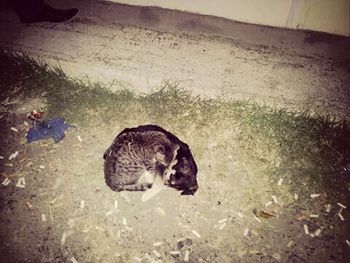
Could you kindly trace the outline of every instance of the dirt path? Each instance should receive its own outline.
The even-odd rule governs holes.
[[[195,94],[213,98],[223,94],[228,98],[253,100],[290,108],[307,108],[343,116],[349,113],[350,96],[347,87],[350,75],[349,64],[350,55],[347,48],[349,40],[345,38],[240,24],[222,19],[164,10],[157,8],[142,8],[95,1],[86,2],[76,1],[67,3],[63,1],[60,6],[76,6],[81,9],[79,15],[70,22],[63,24],[53,24],[43,23],[28,25],[19,24],[14,14],[2,12],[0,16],[0,46],[26,52],[45,61],[60,65],[68,75],[78,77],[87,76],[91,79],[104,82],[117,81],[140,92],[147,92],[155,87],[159,87],[164,80],[178,81],[183,88],[191,91]]]

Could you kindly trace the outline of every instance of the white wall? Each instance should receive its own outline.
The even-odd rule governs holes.
[[[116,2],[134,5],[147,6],[154,6],[191,12],[222,17],[242,22],[282,27],[305,29],[320,31],[350,36],[350,0],[110,0]]]

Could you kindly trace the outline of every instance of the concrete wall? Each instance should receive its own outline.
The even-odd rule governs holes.
[[[215,0],[217,1],[209,0],[110,0],[116,2],[134,5],[149,6],[154,6],[191,12],[222,17],[242,22],[280,27],[286,27],[296,29],[307,29],[337,34],[341,35],[350,36],[350,0]]]

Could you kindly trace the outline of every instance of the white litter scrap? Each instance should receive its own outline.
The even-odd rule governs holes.
[[[345,220],[342,214],[340,213],[338,213],[338,215],[341,221],[345,221]]]
[[[262,222],[259,218],[254,215],[254,219],[258,222],[261,223]]]
[[[162,242],[161,241],[153,243],[153,246],[158,247],[156,246],[161,246],[162,244]]]
[[[123,217],[122,220],[123,225],[127,225],[127,221],[125,217]]]
[[[319,237],[322,230],[320,228],[316,230],[314,235],[318,237],[318,235]]]
[[[14,127],[11,127],[10,130],[11,130],[18,133],[18,129]]]
[[[316,198],[320,196],[320,194],[310,194],[311,199],[312,198]]]
[[[312,218],[318,218],[320,216],[317,214],[310,214],[309,217]]]
[[[3,186],[8,186],[11,181],[9,178],[5,178],[2,183]]]
[[[267,207],[273,204],[273,202],[271,201],[267,201],[269,202],[265,203],[266,208]]]
[[[10,160],[14,159],[18,156],[19,152],[18,151],[14,152],[14,153],[10,155],[8,159]]]
[[[109,212],[108,210],[105,214],[105,216],[108,216],[112,215],[113,212],[110,210]]]
[[[200,234],[196,231],[194,230],[192,230],[192,232],[197,238],[201,238]]]
[[[70,260],[72,263],[78,263],[78,261],[73,257],[71,257]]]
[[[83,209],[85,208],[85,200],[81,200],[80,203],[80,208]]]
[[[3,160],[4,158],[4,156],[0,156],[0,159]]]
[[[190,251],[188,250],[186,250],[184,256],[184,262],[188,262],[189,260]]]
[[[25,178],[24,177],[20,177],[17,182],[16,187],[23,188],[25,188],[26,182],[25,183]]]
[[[296,192],[294,195],[294,198],[297,202],[298,198],[298,194]]]
[[[80,135],[78,135],[77,138],[79,142],[82,142],[83,141]]]
[[[248,236],[249,232],[249,229],[247,228],[245,228],[243,234],[244,236]]]
[[[118,201],[116,199],[114,202],[114,208],[118,208]]]
[[[277,204],[278,203],[277,198],[275,195],[272,195],[272,199],[275,204]]]
[[[157,257],[155,258],[160,258],[161,256],[161,255],[158,251],[154,250],[153,249],[153,254]]]
[[[310,234],[309,231],[308,227],[305,223],[303,226],[304,228],[305,234],[308,235]]]
[[[41,214],[41,218],[42,222],[43,222],[47,221],[46,216],[45,214]]]
[[[46,167],[43,165],[39,165],[40,170],[41,169],[45,169]]]
[[[134,260],[137,262],[142,262],[142,259],[140,257],[134,256]]]
[[[164,211],[165,210],[159,207],[158,208],[157,206],[156,211],[159,215],[164,217],[165,215],[166,217],[166,212]]]
[[[287,247],[289,247],[289,248],[293,245],[294,241],[292,240],[288,242]]]
[[[24,121],[24,123],[23,121],[24,125],[28,126],[29,125],[28,122]]]
[[[228,219],[229,218],[225,218],[220,220],[219,219],[218,223],[221,224],[227,221]]]
[[[345,240],[348,246],[350,247],[350,241],[349,240]]]
[[[326,209],[326,211],[328,214],[331,210],[331,206],[332,205],[329,204],[325,205]]]
[[[175,256],[181,255],[180,254],[180,252],[178,251],[170,251],[170,255]]]
[[[220,230],[221,230],[226,226],[226,222],[222,223],[218,228]]]
[[[281,186],[283,182],[283,178],[280,178],[277,183],[278,186]]]
[[[337,205],[341,207],[342,209],[346,209],[347,207],[344,205],[338,202]]]
[[[241,218],[243,218],[244,217],[242,213],[240,212],[238,212],[237,215]]]

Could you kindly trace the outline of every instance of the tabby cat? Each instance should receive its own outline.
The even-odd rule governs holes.
[[[155,125],[147,125],[134,128],[128,128],[123,130],[114,140],[111,146],[105,152],[103,156],[105,160],[104,165],[105,180],[107,185],[114,191],[144,191],[157,185],[165,185],[182,191],[182,195],[192,195],[197,191],[198,187],[196,177],[197,171],[197,167],[188,145],[179,140],[177,137],[162,128]]]

